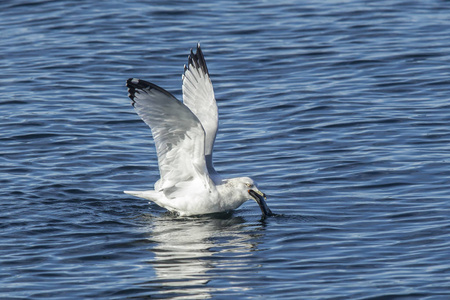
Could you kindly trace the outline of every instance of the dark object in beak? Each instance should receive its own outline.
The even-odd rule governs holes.
[[[264,198],[265,198],[265,194],[259,191],[257,192],[253,190],[249,189],[248,192],[256,201],[258,204],[264,216],[273,216],[273,214],[270,209],[267,205]]]

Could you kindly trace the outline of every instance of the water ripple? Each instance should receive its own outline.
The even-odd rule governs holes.
[[[283,1],[275,3],[156,1],[147,3],[110,1],[106,3],[87,1],[3,1],[0,5],[1,42],[0,47],[0,114],[1,122],[0,180],[3,190],[0,206],[1,247],[0,298],[66,299],[70,298],[158,298],[191,299],[208,298],[327,299],[445,299],[450,296],[447,255],[450,244],[448,213],[450,114],[448,100],[449,75],[448,6],[442,1],[427,2],[386,0],[369,3],[354,1]],[[193,218],[179,218],[146,201],[124,196],[122,190],[150,188],[158,178],[158,166],[150,131],[135,114],[126,96],[125,80],[130,77],[142,77],[163,86],[181,99],[181,73],[189,48],[201,42],[207,59],[219,106],[220,127],[215,146],[215,168],[230,176],[251,175],[268,196],[268,204],[277,215],[263,220],[256,204],[249,201],[233,213]]]

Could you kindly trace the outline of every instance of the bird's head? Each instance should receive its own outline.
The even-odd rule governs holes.
[[[251,178],[247,177],[239,177],[241,178],[236,178],[238,182],[237,183],[237,187],[241,193],[243,197],[246,197],[246,199],[254,199],[258,204],[264,216],[272,216],[273,214],[269,208],[266,203],[266,195],[258,189],[257,185]]]

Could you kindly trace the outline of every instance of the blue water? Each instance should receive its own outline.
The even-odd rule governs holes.
[[[450,299],[450,126],[450,6],[448,1],[224,1],[10,1],[0,1],[0,202],[0,299],[124,299],[128,298],[219,299]],[[150,130],[136,115],[127,96],[125,82],[128,77],[138,77],[156,83],[181,98],[181,74],[189,52],[200,40],[207,61],[219,106],[220,127],[215,146],[215,169],[230,177],[251,176],[268,196],[268,205],[277,216],[263,220],[256,202],[249,202],[230,214],[192,218],[178,218],[146,201],[123,194],[122,190],[149,189],[158,178],[157,161]]]

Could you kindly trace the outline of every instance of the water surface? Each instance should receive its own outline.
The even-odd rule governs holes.
[[[226,299],[449,299],[450,195],[450,115],[449,92],[450,82],[449,3],[445,1],[324,1],[233,2],[147,1],[62,1],[2,1],[0,5],[0,182],[3,188],[0,203],[0,297],[4,299],[133,298]],[[201,41],[218,99],[220,122],[214,157],[217,170],[229,176],[251,176],[269,197],[268,204],[277,216],[263,220],[257,205],[250,201],[232,213],[194,218],[179,218],[146,201],[123,194],[122,190],[150,189],[159,176],[151,132],[135,114],[126,95],[125,80],[134,76],[156,83],[181,98],[181,74],[190,49]]]

